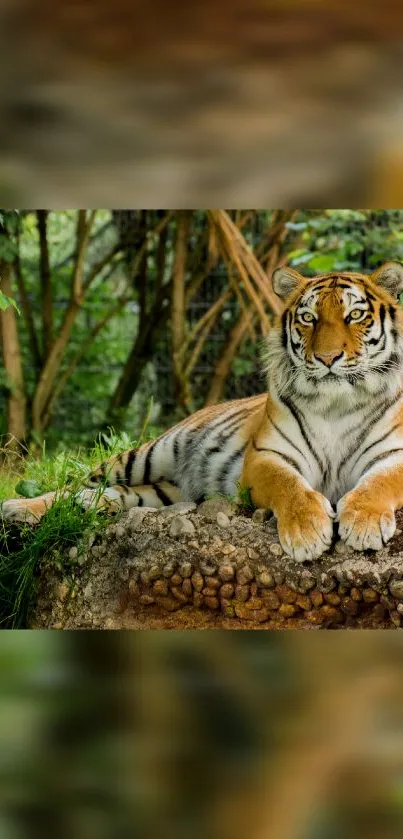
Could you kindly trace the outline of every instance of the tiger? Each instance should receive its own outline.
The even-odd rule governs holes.
[[[138,506],[158,508],[184,501],[199,502],[213,495],[236,496],[240,487],[248,490],[254,506],[268,510],[275,517],[279,540],[285,554],[297,562],[316,561],[332,546],[337,526],[339,539],[355,551],[380,550],[392,537],[396,528],[395,511],[403,506],[403,311],[398,300],[403,288],[403,265],[390,261],[368,275],[357,272],[335,271],[306,278],[289,265],[277,268],[272,277],[273,288],[283,305],[264,342],[264,363],[267,375],[267,393],[206,407],[189,416],[158,437],[103,463],[91,474],[80,493],[79,502],[86,508],[95,502],[113,512]],[[38,521],[55,499],[55,492],[32,499],[12,499],[3,503],[2,514],[5,521]]]

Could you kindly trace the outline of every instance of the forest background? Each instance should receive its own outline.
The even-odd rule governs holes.
[[[54,453],[67,448],[92,445],[100,432],[138,439],[145,427],[152,436],[194,410],[221,400],[251,395],[266,389],[260,361],[262,341],[280,304],[271,288],[271,275],[276,266],[286,262],[307,275],[335,269],[371,271],[386,259],[403,259],[403,210],[245,210],[229,211],[101,210],[0,211],[0,326],[2,361],[0,372],[0,432],[4,459],[16,450],[46,451]]]

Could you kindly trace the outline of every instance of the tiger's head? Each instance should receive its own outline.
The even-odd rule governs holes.
[[[335,272],[306,279],[293,269],[286,267],[277,269],[273,276],[273,289],[284,301],[284,309],[273,336],[269,336],[268,359],[270,368],[270,347],[274,352],[273,365],[279,365],[284,381],[288,381],[307,395],[331,389],[347,391],[356,386],[367,385],[370,390],[382,385],[389,375],[396,378],[396,371],[403,375],[403,312],[398,302],[398,296],[403,290],[403,266],[390,261],[369,276],[352,272]]]

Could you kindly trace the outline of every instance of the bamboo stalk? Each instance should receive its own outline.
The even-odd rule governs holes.
[[[175,260],[172,281],[171,315],[172,343],[172,354],[174,374],[174,384],[178,401],[184,406],[188,400],[188,386],[183,377],[183,370],[181,362],[181,354],[185,333],[185,291],[187,247],[190,225],[190,215],[188,211],[181,211],[178,216]]]

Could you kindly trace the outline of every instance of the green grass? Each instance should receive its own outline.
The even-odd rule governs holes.
[[[100,532],[108,524],[108,518],[100,515],[94,509],[84,510],[75,502],[75,497],[89,472],[101,462],[127,449],[136,447],[137,443],[124,434],[117,435],[111,430],[108,435],[98,439],[91,451],[64,451],[51,457],[44,448],[39,458],[28,456],[25,461],[21,460],[16,471],[11,472],[9,468],[0,471],[0,501],[35,490],[34,495],[53,490],[59,491],[68,487],[71,493],[67,498],[59,497],[37,525],[8,526],[0,520],[0,625],[4,627],[25,627],[27,614],[36,592],[41,567],[51,564],[67,573],[72,570],[72,562],[69,558],[69,550],[74,544],[84,550],[90,538]]]
[[[238,505],[241,510],[246,512],[251,513],[255,511],[256,507],[251,497],[251,491],[249,487],[245,487],[238,484]]]

